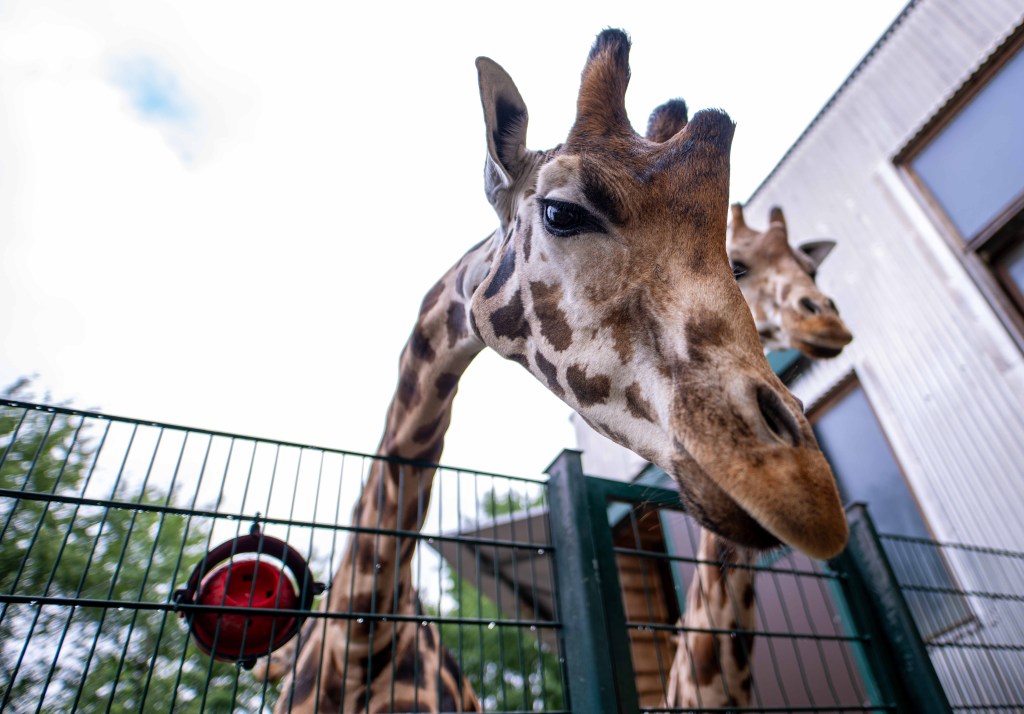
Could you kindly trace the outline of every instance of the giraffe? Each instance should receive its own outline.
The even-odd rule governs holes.
[[[852,335],[840,317],[834,302],[817,287],[815,280],[818,267],[835,246],[835,240],[821,239],[803,242],[794,247],[790,245],[785,217],[781,208],[777,206],[770,208],[768,229],[759,232],[747,226],[742,206],[737,203],[731,209],[732,220],[727,245],[728,254],[739,285],[754,317],[764,349],[797,349],[810,358],[833,358],[852,340]]]
[[[435,629],[416,623],[410,561],[416,540],[395,535],[394,530],[417,531],[422,522],[459,378],[484,346],[521,365],[602,433],[660,465],[676,477],[682,496],[701,523],[746,546],[768,547],[784,542],[820,558],[842,549],[848,532],[833,478],[797,402],[770,370],[725,253],[729,155],[734,126],[724,111],[701,111],[676,135],[661,144],[649,141],[631,129],[623,101],[629,77],[629,38],[620,30],[605,30],[595,39],[582,73],[575,120],[565,143],[545,152],[526,149],[527,107],[509,75],[491,59],[476,60],[486,128],[485,192],[499,219],[499,229],[464,255],[427,294],[399,363],[399,378],[378,452],[384,459],[372,468],[352,517],[356,525],[323,606],[331,612],[375,612],[388,620],[324,618],[306,629],[291,658],[271,658],[262,665],[263,676],[285,676],[276,711],[479,711],[479,702],[441,646]],[[757,466],[759,479],[745,478]]]
[[[732,544],[706,529],[701,528],[693,580],[689,587],[675,657],[672,663],[665,703],[666,707],[697,708],[745,707],[750,704],[752,689],[750,657],[756,620],[754,579],[758,550]],[[832,300],[820,291],[815,282],[817,268],[836,244],[832,240],[816,240],[791,247],[782,208],[770,208],[768,229],[759,232],[747,226],[741,203],[731,205],[731,223],[727,241],[727,251],[733,271],[755,321],[763,349],[796,349],[812,358],[830,358],[838,355],[853,338]],[[688,122],[686,103],[677,98],[657,107],[648,121],[647,138],[658,143],[669,139]]]
[[[671,667],[666,706],[687,707],[749,706],[752,692],[750,662],[756,618],[755,601],[756,550],[734,546],[707,530],[701,528],[694,576],[689,589],[676,656]],[[727,248],[736,278],[754,315],[765,349],[796,349],[815,360],[836,357],[852,339],[852,334],[840,317],[833,301],[822,293],[815,283],[817,268],[835,244],[825,239],[790,247],[783,211],[777,206],[769,210],[770,227],[761,233],[746,226],[742,204],[732,205],[732,220]],[[735,637],[729,632],[710,634],[706,630],[740,631]]]

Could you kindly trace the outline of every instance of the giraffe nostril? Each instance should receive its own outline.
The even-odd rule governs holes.
[[[800,306],[807,312],[813,315],[819,314],[821,311],[821,307],[810,298],[805,296],[799,300]]]
[[[795,418],[787,408],[777,393],[767,386],[759,385],[756,389],[756,397],[759,411],[765,423],[774,435],[794,447],[799,446],[803,440],[800,428]]]
[[[828,309],[837,315],[839,314],[838,308],[835,304],[831,299],[826,299],[825,304]]]

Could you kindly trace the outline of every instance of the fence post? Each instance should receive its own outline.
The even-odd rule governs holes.
[[[556,592],[560,618],[563,623],[567,676],[572,711],[578,714],[637,714],[639,707],[631,661],[631,652],[605,506],[601,502],[601,494],[589,488],[582,471],[580,451],[564,450],[549,468],[549,527],[555,551]]]
[[[865,653],[879,687],[886,698],[895,703],[897,711],[924,714],[949,714],[952,710],[880,541],[865,504],[856,503],[846,509],[851,535],[847,548],[829,563],[831,568],[847,576],[839,582],[857,629],[870,637]]]

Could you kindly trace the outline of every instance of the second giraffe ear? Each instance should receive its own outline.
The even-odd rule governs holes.
[[[487,156],[485,166],[485,190],[489,201],[498,214],[503,227],[511,220],[513,211],[511,191],[520,172],[528,167],[526,143],[528,116],[526,105],[512,79],[502,67],[489,58],[479,57],[476,61],[481,99],[487,134]]]
[[[805,242],[796,247],[797,249],[809,259],[813,265],[813,269],[816,270],[830,253],[836,245],[836,241],[829,239],[818,239]]]

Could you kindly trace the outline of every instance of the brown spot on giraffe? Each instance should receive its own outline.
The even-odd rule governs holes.
[[[525,320],[525,312],[521,292],[517,290],[506,305],[493,311],[490,317],[490,322],[496,337],[505,337],[513,340],[524,339],[532,334],[529,322]]]
[[[576,399],[583,407],[606,402],[610,394],[610,378],[604,375],[597,375],[589,378],[585,368],[575,364],[569,366],[566,371],[566,380]]]
[[[548,388],[557,395],[564,396],[564,390],[558,381],[558,374],[557,367],[551,362],[545,358],[543,354],[538,351],[534,353],[534,357],[537,367],[545,377]]]
[[[753,641],[753,635],[746,632],[741,632],[730,638],[731,642],[731,654],[737,671],[742,671],[749,666],[749,657],[752,651]],[[736,623],[733,624],[731,629],[738,629]]]
[[[572,331],[565,314],[559,305],[562,297],[561,287],[556,284],[549,284],[539,281],[533,281],[530,285],[534,313],[539,321],[541,334],[552,346],[557,351],[565,351],[572,343]]]
[[[525,354],[519,353],[514,353],[507,355],[507,359],[514,362],[527,369],[529,369],[529,361]]]
[[[412,438],[415,443],[420,444],[429,442],[434,436],[440,424],[446,415],[440,413],[435,419],[424,424],[418,427],[415,431]]]
[[[408,409],[414,406],[419,399],[418,380],[418,376],[415,370],[411,367],[406,367],[401,373],[396,394],[397,399],[400,404]]]
[[[489,282],[483,294],[486,299],[494,296],[502,289],[514,272],[515,266],[515,252],[514,248],[507,248],[504,253],[501,261],[493,273]]]
[[[451,395],[457,386],[461,375],[449,372],[442,372],[435,380],[436,395],[438,399],[444,401]]]
[[[454,302],[448,307],[446,323],[448,345],[449,349],[453,348],[458,341],[466,336],[466,313],[465,306],[461,303]]]
[[[691,648],[693,652],[695,675],[698,684],[705,685],[709,684],[721,673],[721,669],[714,636],[710,633],[701,632],[694,635]]]
[[[436,354],[428,338],[421,329],[417,328],[413,332],[412,336],[409,343],[412,354],[417,358],[429,362],[433,360]]]
[[[295,702],[300,703],[309,698],[314,693],[320,671],[320,664],[319,660],[311,656],[305,656],[298,664],[296,668],[292,693]]]
[[[443,449],[443,435],[437,438],[433,444],[413,455],[412,460],[432,463],[436,463],[440,456]]]
[[[634,417],[651,422],[655,421],[651,404],[643,397],[642,388],[638,382],[634,382],[625,390],[626,404],[630,412]]]
[[[691,361],[703,362],[708,359],[711,350],[724,344],[728,334],[728,325],[723,319],[715,315],[709,315],[703,317],[690,320],[685,324],[685,333],[687,344],[688,356]]]
[[[614,441],[620,442],[626,438],[625,436],[606,423],[600,422],[602,423],[598,423],[599,430],[606,435],[606,436]]]

